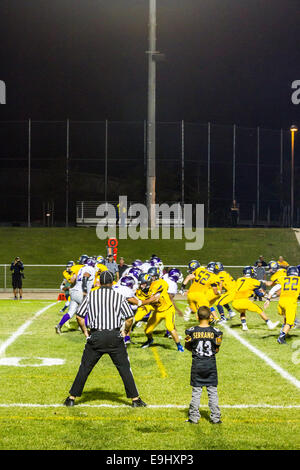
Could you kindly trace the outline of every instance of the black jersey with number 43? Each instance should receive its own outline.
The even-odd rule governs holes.
[[[185,331],[186,335],[185,341],[191,344],[192,356],[193,358],[202,359],[206,359],[214,357],[218,350],[221,344],[223,332],[211,326],[205,327],[196,326],[190,328]]]

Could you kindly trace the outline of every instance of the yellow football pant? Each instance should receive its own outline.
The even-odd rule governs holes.
[[[281,315],[285,316],[285,323],[286,323],[291,326],[294,324],[296,316],[297,306],[297,300],[293,301],[289,299],[281,299],[278,303],[278,313]]]
[[[153,308],[154,307],[149,304],[150,305],[146,305],[138,307],[134,316],[135,323],[141,321],[144,317],[145,316],[150,313],[150,312],[154,310]]]
[[[238,299],[233,301],[232,306],[235,309],[240,313],[244,313],[246,311],[255,312],[259,314],[260,314],[264,311],[259,306],[248,299]]]
[[[168,309],[162,312],[158,312],[154,310],[154,311],[148,320],[147,325],[145,329],[145,334],[147,335],[151,335],[153,331],[159,323],[163,320],[165,320],[165,325],[167,330],[171,332],[175,329],[175,310],[174,306],[170,306]]]
[[[193,313],[196,313],[199,307],[202,306],[210,307],[210,303],[205,294],[204,293],[198,292],[191,292],[193,293],[188,293],[187,298],[187,299],[189,306]]]
[[[232,302],[234,298],[235,294],[235,291],[230,291],[221,295],[221,296],[217,302],[217,305],[223,306],[227,304]]]
[[[213,306],[217,301],[220,297],[220,295],[219,294],[215,294],[212,289],[209,289],[207,293],[206,292],[206,297],[209,303],[209,307]]]

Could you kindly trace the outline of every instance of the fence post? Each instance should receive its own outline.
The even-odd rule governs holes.
[[[7,266],[5,263],[4,268],[4,292],[6,292],[7,286],[7,272],[6,268]]]
[[[108,121],[106,118],[105,123],[105,172],[104,191],[104,199],[106,203],[107,201],[107,189],[108,171]]]
[[[185,176],[184,171],[185,173],[185,161],[184,163],[185,155],[185,151],[184,153],[185,145],[185,135],[184,130],[185,132],[184,124],[184,120],[182,120],[181,123],[181,194],[182,208],[183,210],[184,200],[184,186]]]
[[[260,213],[260,129],[261,128],[257,127],[257,201],[256,203],[257,207],[256,212],[257,222],[259,221]]]
[[[236,159],[236,126],[234,123],[233,128],[233,176],[232,174],[233,182],[232,199],[233,201],[236,200]]]
[[[210,169],[211,149],[211,125],[212,124],[208,123],[208,148],[207,152],[208,168],[207,176],[208,184],[207,182],[208,187],[207,192],[208,190],[207,207],[207,227],[209,226],[210,210]]]
[[[66,200],[66,211],[65,218],[66,216],[65,222],[65,226],[68,227],[69,223],[69,154],[70,144],[69,140],[70,136],[70,123],[69,119],[67,119],[66,136],[66,196],[65,194]]]
[[[28,227],[31,227],[31,119],[29,119],[28,122],[28,186],[27,191],[28,189],[27,196],[27,223]]]

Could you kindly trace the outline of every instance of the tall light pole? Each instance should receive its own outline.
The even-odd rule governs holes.
[[[294,214],[294,144],[295,134],[298,130],[298,128],[295,124],[290,127],[291,137],[291,225],[293,228]]]
[[[155,163],[156,153],[156,62],[155,58],[156,50],[156,0],[149,0],[149,50],[147,51],[148,57],[148,108],[147,131],[147,198],[148,220],[149,227],[151,228],[155,227],[155,209],[156,175],[156,167]]]

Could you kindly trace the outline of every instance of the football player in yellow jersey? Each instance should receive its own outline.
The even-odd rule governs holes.
[[[134,318],[134,325],[143,320],[144,317],[148,317],[154,309],[152,305],[150,304],[143,304],[137,308]],[[149,295],[148,292],[143,291],[140,287],[136,290],[135,296],[143,302],[149,299]]]
[[[270,261],[268,265],[269,269],[268,273],[271,274],[270,280],[265,282],[266,286],[272,287],[273,286],[277,283],[278,279],[282,277],[282,276],[286,276],[286,269],[282,267],[275,261]]]
[[[145,329],[145,333],[147,337],[147,341],[140,347],[145,348],[150,346],[153,342],[153,332],[157,325],[164,319],[166,328],[170,333],[176,345],[179,352],[183,352],[184,349],[180,342],[175,325],[175,308],[168,292],[169,286],[167,282],[163,279],[159,278],[160,273],[158,268],[152,267],[147,274],[141,275],[140,280],[140,288],[149,295],[149,299],[144,301],[145,304],[151,304],[153,308],[153,311],[149,318]]]
[[[226,291],[219,298],[216,303],[217,308],[221,318],[219,325],[227,321],[224,312],[224,307],[226,308],[229,314],[229,318],[232,319],[236,315],[231,308],[229,304],[233,301],[234,296],[236,288],[236,282],[232,276],[228,272],[224,270],[223,264],[217,261],[218,276],[222,284],[222,289]]]
[[[196,308],[194,304],[195,291],[196,291],[197,284],[194,284],[194,278],[190,275],[192,274],[197,270],[201,269],[205,269],[205,267],[200,264],[198,260],[193,260],[189,262],[188,267],[188,271],[187,269],[188,274],[184,280],[181,286],[181,288],[179,292],[180,294],[184,295],[184,287],[186,287],[190,280],[191,284],[187,293],[188,307],[186,308],[184,318],[187,322],[190,318],[190,314],[192,313],[196,313]]]
[[[95,275],[95,279],[93,289],[100,287],[100,275],[103,271],[107,271],[108,269],[106,265],[104,264],[105,262],[105,260],[103,256],[98,256],[96,260],[95,269],[96,273]]]
[[[236,289],[234,297],[232,304],[233,308],[239,312],[242,324],[242,330],[248,330],[246,322],[246,311],[257,312],[266,323],[269,329],[273,329],[277,326],[279,322],[273,323],[268,318],[262,308],[253,302],[248,299],[253,295],[254,291],[258,297],[262,297],[262,293],[259,290],[265,282],[254,279],[255,274],[254,270],[252,266],[246,266],[243,270],[243,276],[237,279],[236,284]]]
[[[207,267],[201,266],[199,262],[192,261],[189,265],[189,271],[195,267],[195,269],[187,275],[183,282],[182,287],[185,287],[189,281],[193,281],[188,291],[187,298],[191,310],[195,315],[200,306],[204,306],[211,307],[220,294],[220,283],[215,271],[216,263],[212,262],[207,265]],[[195,265],[190,268],[190,264],[198,263],[199,266]]]
[[[274,293],[279,296],[278,307],[278,313],[284,316],[284,323],[277,341],[280,344],[285,344],[286,342],[285,338],[289,331],[293,326],[295,322],[297,307],[297,300],[300,293],[300,280],[298,268],[293,266],[287,268],[286,275],[277,278],[277,284],[268,292],[267,300],[264,305],[267,308]]]
[[[64,306],[64,307],[59,311],[63,313],[69,306],[70,302],[69,297],[70,297],[69,290],[71,283],[72,273],[71,268],[75,265],[74,261],[69,261],[66,266],[66,268],[63,272],[63,281],[60,287],[60,288],[64,293],[66,298],[66,302]]]

